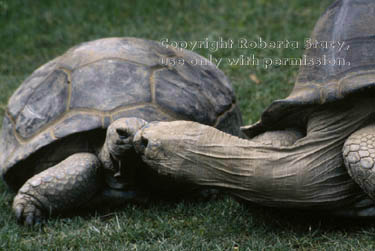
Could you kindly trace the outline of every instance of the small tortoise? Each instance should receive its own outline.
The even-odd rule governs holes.
[[[292,93],[285,99],[275,101],[266,109],[258,123],[242,128],[250,139],[241,139],[219,131],[214,128],[196,123],[179,121],[151,123],[136,133],[133,142],[136,150],[148,167],[173,179],[183,180],[189,185],[208,186],[226,189],[232,194],[245,200],[273,207],[296,208],[325,211],[337,215],[354,217],[375,216],[375,19],[375,0],[339,0],[329,7],[317,22],[311,38],[320,42],[320,47],[330,41],[336,42],[325,48],[313,48],[306,50],[307,64],[301,66],[299,75]],[[336,46],[338,42],[346,44],[341,50]]]
[[[82,207],[95,207],[104,204],[119,204],[138,196],[134,191],[134,174],[122,172],[126,166],[140,164],[132,152],[132,135],[148,121],[163,120],[169,121],[178,119],[191,120],[206,124],[235,135],[239,135],[242,119],[235,102],[235,97],[231,86],[224,74],[201,56],[186,50],[167,48],[156,42],[132,38],[107,38],[84,43],[72,48],[62,55],[42,66],[26,79],[10,99],[3,123],[0,151],[0,168],[3,178],[10,188],[18,192],[13,203],[13,209],[19,221],[32,224],[52,213],[59,213]],[[184,59],[184,64],[162,64],[168,59]]]

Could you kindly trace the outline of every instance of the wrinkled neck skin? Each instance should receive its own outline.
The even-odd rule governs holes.
[[[332,209],[349,205],[365,195],[349,176],[343,164],[342,153],[342,148],[345,141],[352,133],[367,124],[375,112],[372,99],[360,99],[338,104],[324,106],[310,115],[305,136],[293,129],[267,132],[249,140],[242,139],[224,133],[214,128],[196,123],[183,121],[163,122],[142,130],[143,140],[147,139],[148,145],[145,149],[141,149],[144,161],[159,174],[168,176],[179,181],[205,187],[221,188],[237,197],[253,202],[268,206],[316,209]]]

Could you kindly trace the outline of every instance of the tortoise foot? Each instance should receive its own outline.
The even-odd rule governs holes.
[[[73,155],[56,165],[30,178],[21,188],[15,198],[13,204],[13,210],[19,223],[28,225],[32,225],[39,222],[43,219],[50,215],[64,213],[73,209],[84,207],[97,193],[100,185],[97,174],[100,163],[95,155],[88,153],[78,153]]]
[[[344,161],[350,175],[363,190],[375,201],[375,125],[373,124],[361,129],[352,134],[346,141],[343,150]]]
[[[30,226],[32,225],[41,223],[42,220],[47,216],[45,212],[41,209],[41,206],[37,199],[33,198],[33,197],[26,194],[18,194],[15,198],[13,204],[13,209],[18,222],[22,224],[23,223]]]

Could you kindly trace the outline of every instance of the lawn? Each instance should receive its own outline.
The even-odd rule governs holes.
[[[0,118],[4,114],[8,98],[26,77],[39,66],[59,55],[72,46],[84,41],[105,37],[133,36],[156,40],[167,38],[172,41],[198,41],[207,39],[211,41],[231,40],[235,43],[242,39],[272,41],[297,41],[301,44],[309,35],[317,19],[331,1],[293,0],[259,0],[243,1],[209,0],[176,1],[170,0],[77,1],[19,0],[0,0]],[[215,200],[197,202],[185,201],[174,203],[155,202],[146,206],[130,205],[113,212],[105,211],[67,218],[50,219],[45,225],[33,228],[27,228],[17,225],[11,209],[13,195],[0,181],[0,250],[294,250],[370,250],[374,248],[375,225],[371,222],[363,222],[331,218],[326,216],[308,215],[302,212],[290,212],[242,204],[226,196],[220,196]],[[246,125],[257,121],[263,109],[275,99],[284,97],[291,91],[299,67],[285,65],[266,68],[262,65],[231,65],[226,59],[234,59],[253,55],[261,60],[268,58],[299,58],[304,51],[300,48],[255,49],[243,48],[221,48],[216,51],[201,48],[193,50],[204,56],[224,59],[220,66],[234,86]]]

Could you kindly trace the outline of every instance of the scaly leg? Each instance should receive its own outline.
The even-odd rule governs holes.
[[[95,196],[100,187],[100,182],[98,182],[98,173],[101,163],[95,155],[88,153],[78,153],[69,157],[60,163],[30,178],[20,189],[13,202],[13,209],[19,222],[29,225],[40,222],[42,219],[51,214],[61,213],[82,206]]]
[[[344,161],[350,175],[369,196],[375,201],[375,124],[371,124],[353,133],[346,141],[343,150]]]

